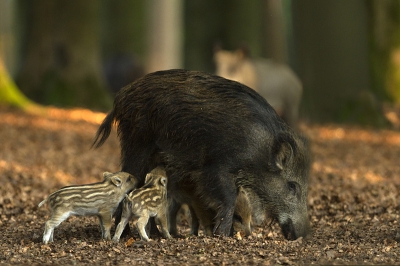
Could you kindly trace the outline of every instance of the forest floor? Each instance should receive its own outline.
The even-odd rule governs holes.
[[[116,243],[101,240],[100,226],[96,217],[70,217],[55,230],[54,242],[46,245],[42,243],[44,225],[50,214],[47,207],[37,208],[38,204],[50,193],[66,185],[99,182],[104,171],[119,171],[119,145],[115,131],[101,148],[96,150],[90,148],[94,135],[104,115],[84,110],[63,111],[55,109],[46,116],[34,116],[10,109],[0,109],[0,264],[100,264],[105,265],[128,264],[169,264],[180,265],[203,264],[208,265],[245,264],[400,264],[400,132],[389,130],[374,130],[342,125],[318,125],[302,124],[301,128],[311,141],[313,156],[312,170],[309,182],[309,214],[313,231],[308,238],[289,241],[284,239],[277,224],[271,223],[256,228],[250,237],[242,237],[238,233],[233,237],[221,237],[189,236],[187,223],[183,221],[179,227],[182,237],[169,240],[156,237],[149,243],[140,242],[137,233]]]

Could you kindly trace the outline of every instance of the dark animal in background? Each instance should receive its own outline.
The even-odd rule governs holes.
[[[239,49],[233,52],[219,49],[215,49],[214,58],[216,66],[216,74],[225,78],[240,82],[255,90],[268,101],[268,102],[287,123],[294,128],[297,128],[299,110],[302,96],[302,83],[295,73],[287,65],[262,58],[251,58],[245,49]]]
[[[118,128],[121,150],[121,162],[122,170],[135,175],[143,185],[146,174],[157,165],[156,155],[163,151],[168,180],[168,193],[179,202],[190,203],[200,220],[203,216],[212,217],[212,226],[214,235],[231,236],[233,219],[238,188],[242,187],[251,193],[263,210],[278,221],[284,235],[288,239],[296,239],[307,234],[309,227],[307,208],[308,179],[310,163],[308,146],[306,140],[298,135],[280,118],[272,107],[257,92],[242,84],[214,75],[196,71],[176,70],[168,70],[148,74],[122,89],[115,97],[114,106],[98,129],[94,143],[96,147],[101,146],[108,137],[115,121]]]
[[[123,87],[129,84],[139,78],[145,74],[144,67],[138,58],[132,55],[124,53],[120,53],[115,55],[114,55],[107,59],[104,65],[103,70],[106,78],[107,84],[111,92],[115,94]]]

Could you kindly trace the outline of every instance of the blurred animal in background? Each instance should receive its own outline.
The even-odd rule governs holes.
[[[132,55],[124,53],[120,53],[110,57],[105,63],[103,69],[104,74],[106,78],[107,84],[111,92],[115,94],[122,88],[127,85],[131,83],[145,74],[144,66],[143,65],[138,58]]]
[[[302,94],[302,83],[295,73],[287,65],[262,58],[251,58],[246,48],[242,48],[232,52],[216,48],[214,51],[214,61],[216,65],[216,74],[225,78],[237,81],[253,89],[263,96],[281,117],[293,128],[297,128],[299,110]]]

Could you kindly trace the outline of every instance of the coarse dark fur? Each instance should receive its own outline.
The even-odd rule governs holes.
[[[99,128],[93,146],[100,147],[110,134],[113,123],[117,123],[121,149],[121,161],[122,171],[128,172],[138,177],[142,184],[147,173],[157,165],[160,152],[164,155],[162,159],[168,174],[168,190],[177,201],[187,203],[192,206],[200,220],[206,215],[205,221],[212,219],[213,233],[219,235],[230,235],[238,187],[253,191],[257,201],[272,217],[277,219],[286,238],[293,239],[306,235],[308,230],[307,201],[309,162],[308,146],[276,113],[266,100],[253,90],[239,83],[203,72],[180,70],[168,70],[148,74],[122,89],[116,96],[113,108]]]

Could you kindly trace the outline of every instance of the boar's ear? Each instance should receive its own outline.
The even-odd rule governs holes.
[[[277,136],[273,148],[273,155],[275,166],[281,170],[282,170],[286,167],[287,163],[294,154],[295,143],[293,139],[290,135],[282,133]]]
[[[122,186],[122,181],[118,176],[114,176],[110,178],[111,181],[115,186],[120,187]]]
[[[277,167],[282,170],[286,167],[286,165],[293,153],[293,150],[290,144],[288,143],[283,143],[279,152],[277,153],[275,161]]]
[[[239,59],[249,58],[250,56],[250,51],[247,45],[248,44],[243,43],[236,51],[237,55],[241,58]]]
[[[167,178],[166,177],[162,177],[160,180],[160,182],[162,186],[166,186],[167,184]]]
[[[213,50],[214,53],[218,52],[222,50],[222,43],[219,41],[218,41],[214,43]]]

